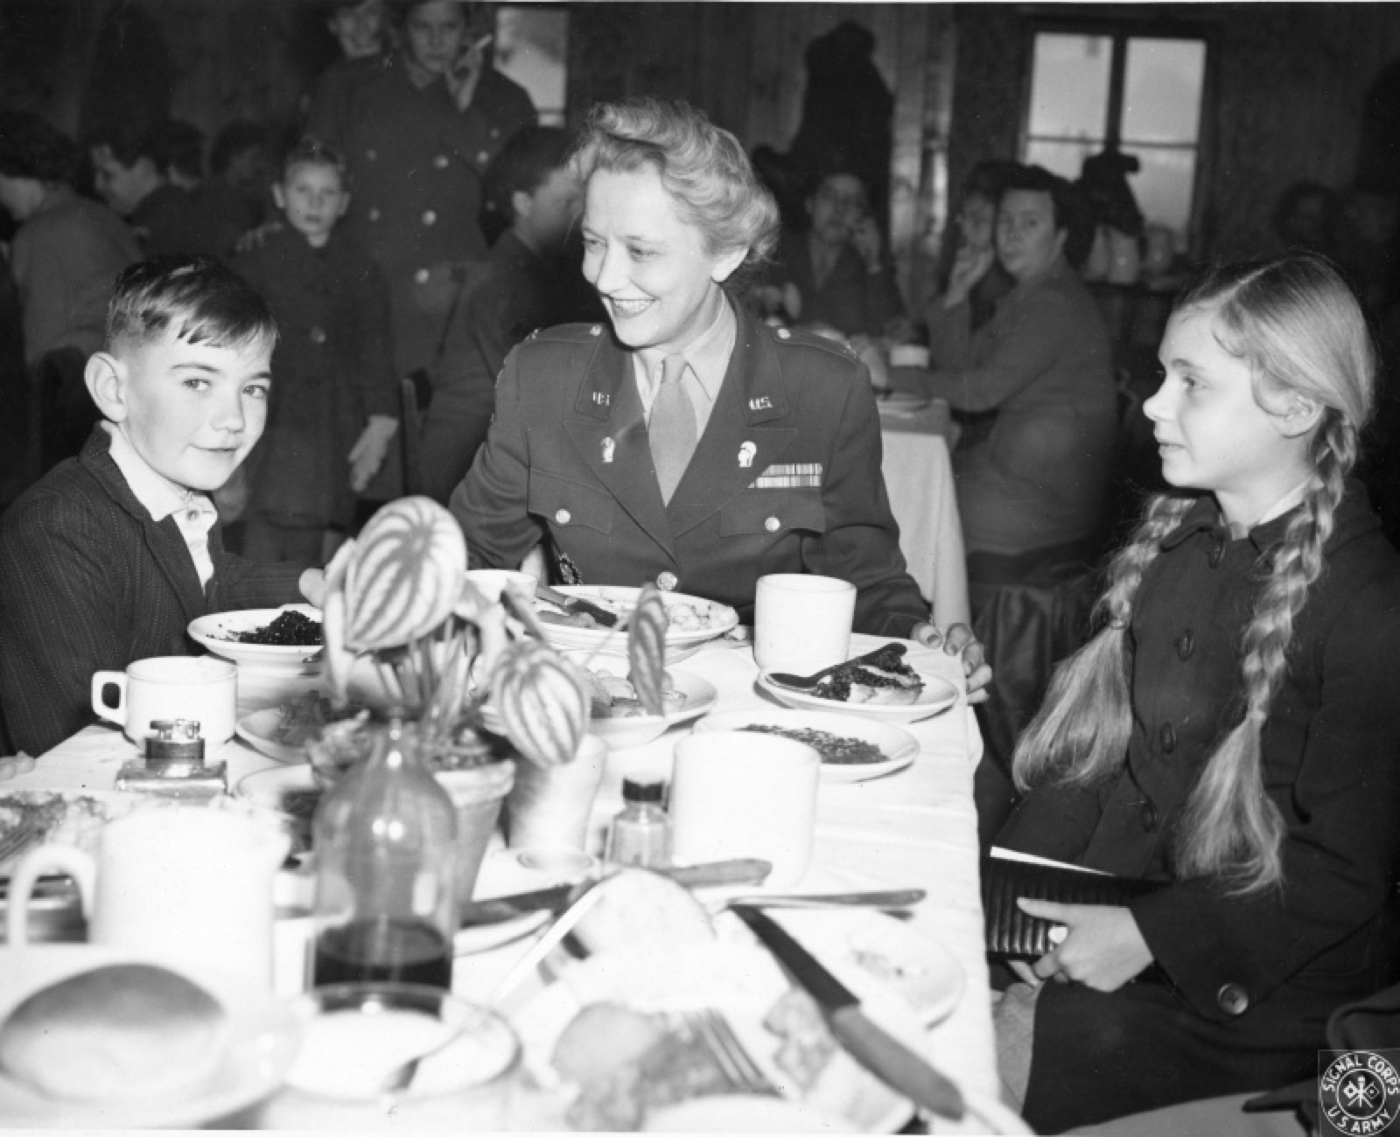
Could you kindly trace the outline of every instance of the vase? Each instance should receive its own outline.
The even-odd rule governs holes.
[[[514,784],[516,765],[512,760],[506,759],[475,767],[439,771],[435,776],[450,798],[456,811],[457,898],[460,905],[472,899],[481,866],[501,813],[502,805]]]
[[[543,768],[522,759],[518,762],[514,784],[506,803],[506,834],[508,848],[587,850],[593,806],[606,764],[607,746],[594,735],[585,735],[572,761]]]

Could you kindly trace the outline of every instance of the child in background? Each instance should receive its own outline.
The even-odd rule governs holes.
[[[487,433],[495,405],[495,381],[511,348],[537,329],[595,314],[574,312],[566,276],[579,276],[578,267],[566,265],[563,253],[580,205],[580,190],[566,165],[571,138],[555,127],[526,127],[512,137],[488,169],[484,183],[488,208],[510,224],[493,246],[483,269],[468,280],[450,318],[440,358],[431,373],[434,395],[426,417],[420,459],[423,491],[444,504],[466,473]]]
[[[335,227],[350,202],[344,163],[339,152],[313,138],[305,138],[287,155],[273,193],[287,225],[269,233],[261,245],[237,256],[233,267],[267,298],[280,330],[272,365],[277,384],[269,406],[268,429],[248,465],[249,498],[242,551],[252,559],[324,562],[354,520],[355,498],[382,465],[398,423],[398,389],[391,358],[387,286],[381,273],[363,250]]]
[[[1299,253],[1214,271],[1179,301],[1159,352],[1165,379],[1143,409],[1153,423],[1170,492],[1153,498],[1135,533],[1115,558],[1099,611],[1108,624],[1059,670],[1045,704],[1017,744],[1013,773],[1026,796],[999,833],[997,844],[1163,885],[1124,908],[1020,900],[1022,910],[1062,925],[1059,946],[1019,972],[996,1008],[1004,1080],[1036,1132],[1053,1132],[1185,1100],[1265,1089],[1314,1075],[1330,1011],[1392,983],[1400,970],[1400,918],[1394,876],[1400,852],[1400,556],[1385,540],[1361,485],[1349,476],[1374,396],[1375,356],[1360,307],[1331,265],[1315,255]]]
[[[296,566],[256,565],[225,552],[213,505],[207,495],[227,482],[262,434],[276,329],[266,303],[244,282],[211,258],[174,256],[137,263],[120,274],[109,309],[105,346],[88,359],[84,379],[103,416],[78,457],[62,462],[21,496],[0,521],[0,706],[14,746],[37,756],[92,721],[91,676],[99,669],[120,670],[139,658],[198,653],[185,628],[192,619],[213,612],[322,599],[321,572]]]

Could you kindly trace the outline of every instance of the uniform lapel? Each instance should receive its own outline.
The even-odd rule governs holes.
[[[769,466],[779,461],[798,434],[795,425],[787,425],[793,408],[778,362],[775,345],[758,323],[741,311],[733,354],[707,427],[666,511],[672,531],[678,537],[704,522],[745,489]]]
[[[671,526],[660,493],[646,431],[644,413],[633,370],[631,354],[617,348],[609,339],[594,356],[580,389],[574,406],[575,416],[562,424],[583,461],[637,525],[671,556],[674,552]]]

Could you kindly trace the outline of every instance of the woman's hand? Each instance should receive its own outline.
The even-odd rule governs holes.
[[[992,671],[985,661],[985,651],[967,624],[955,624],[949,627],[945,633],[932,624],[926,622],[915,625],[910,638],[924,646],[937,647],[941,644],[946,654],[953,655],[961,654],[966,680],[967,699],[970,704],[986,701],[988,695],[987,687],[992,677]]]
[[[853,225],[850,235],[851,244],[864,262],[868,272],[874,274],[880,270],[882,258],[882,239],[878,225],[872,216],[867,215]]]
[[[995,256],[994,250],[990,248],[978,249],[964,244],[958,249],[943,300],[943,307],[950,308],[966,301],[972,289],[991,269]]]
[[[371,415],[366,426],[347,456],[351,469],[350,485],[354,492],[359,493],[365,489],[381,467],[387,455],[390,443],[398,428],[398,419],[389,416]]]
[[[1118,906],[1064,904],[1021,898],[1016,901],[1021,910],[1033,916],[1051,920],[1063,926],[1059,945],[1030,966],[1034,978],[1028,978],[1020,966],[1014,969],[1029,982],[1051,979],[1077,982],[1094,989],[1107,992],[1116,990],[1138,975],[1153,962],[1153,957],[1129,908]]]

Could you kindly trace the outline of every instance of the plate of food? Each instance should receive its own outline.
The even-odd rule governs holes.
[[[234,795],[254,805],[281,814],[287,830],[293,838],[292,852],[303,852],[311,848],[311,832],[314,815],[324,790],[316,781],[310,765],[305,764],[280,766],[248,774],[238,781],[234,789]]]
[[[822,757],[821,778],[829,782],[855,782],[881,777],[907,768],[918,754],[918,743],[909,733],[893,725],[852,715],[824,717],[817,726],[813,726],[810,714],[793,708],[726,712],[706,716],[695,725],[696,732],[741,730],[778,734],[813,746]]]
[[[22,1128],[116,1129],[197,1128],[253,1105],[276,1091],[295,1054],[301,1033],[292,1010],[271,995],[228,980],[194,978],[172,968],[98,945],[73,944],[14,949],[0,974],[0,1113],[7,1125]]]
[[[718,690],[707,680],[683,670],[667,669],[663,681],[663,700],[666,709],[664,715],[649,715],[643,709],[628,675],[629,667],[627,657],[619,653],[572,650],[561,654],[586,669],[590,680],[590,732],[605,740],[613,750],[642,746],[658,737],[671,727],[698,718],[716,705]]]
[[[286,674],[314,673],[321,668],[322,642],[321,616],[320,611],[306,604],[292,604],[277,608],[250,609],[209,614],[191,621],[187,629],[190,637],[215,654],[234,661],[241,667]]]
[[[312,690],[289,702],[251,712],[241,717],[234,726],[236,734],[262,753],[283,763],[294,764],[307,761],[305,743],[316,736],[322,727],[331,722],[352,717],[360,711],[353,705],[339,712],[321,691]]]
[[[790,708],[860,715],[898,723],[915,722],[943,712],[958,701],[958,690],[951,682],[930,673],[917,671],[903,660],[905,645],[894,643],[820,673],[817,683],[809,687],[798,687],[778,680],[771,669],[762,670],[758,678],[759,688]]]
[[[647,1130],[690,1101],[734,1092],[695,1026],[696,1013],[711,1009],[722,1015],[782,1099],[795,1104],[807,1123],[800,1128],[895,1132],[912,1117],[913,1105],[855,1063],[834,1041],[811,997],[793,987],[771,954],[752,941],[716,939],[674,944],[662,953],[651,947],[611,949],[559,966],[556,981],[525,1004],[512,1017],[523,1046],[526,1067],[542,1090],[560,1096],[566,1123],[577,1129]],[[901,999],[875,982],[862,992],[863,1010],[907,1045],[923,1047],[923,1027]]]
[[[163,803],[124,791],[54,790],[13,790],[0,793],[0,841],[23,827],[34,834],[33,840],[25,846],[24,852],[44,843],[55,843],[74,846],[89,852],[96,852],[98,836],[106,823],[126,815],[137,808],[158,807]],[[8,877],[14,866],[16,858],[0,861],[0,877]]]
[[[730,632],[738,626],[738,614],[733,608],[697,597],[671,592],[662,592],[661,596],[667,612],[668,626],[666,637],[667,662],[675,662],[697,651],[704,643]],[[625,632],[603,626],[591,615],[569,609],[538,596],[534,610],[544,627],[549,642],[560,649],[597,648],[606,644],[620,648],[625,642]],[[638,588],[603,586],[562,586],[553,590],[566,596],[584,599],[620,616],[626,615],[634,608],[640,592]]]

